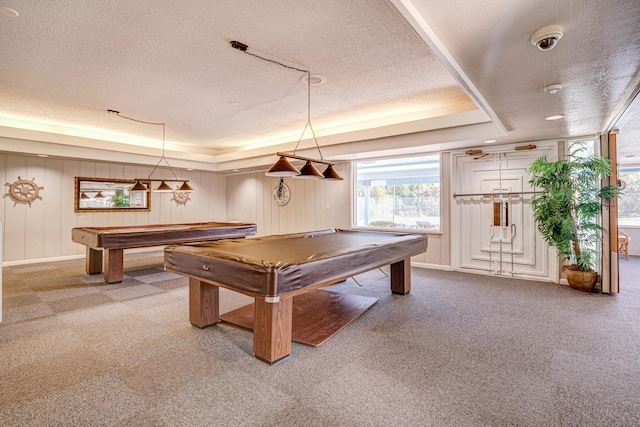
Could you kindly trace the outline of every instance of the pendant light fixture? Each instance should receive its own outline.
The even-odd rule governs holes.
[[[174,191],[172,187],[170,186],[163,180],[153,191],[156,192],[172,192]]]
[[[294,176],[294,178],[303,179],[315,179],[324,178],[323,174],[318,171],[312,164],[310,160],[307,160],[304,166],[300,170],[300,174]]]
[[[111,110],[107,110],[109,113],[114,114],[122,118],[141,123],[162,126],[162,155],[147,178],[135,178],[135,183],[128,191],[142,191],[147,192],[151,190],[141,181],[160,181],[160,184],[152,192],[167,192],[182,191],[191,192],[195,190],[188,184],[189,180],[182,179],[178,179],[174,171],[165,156],[165,144],[166,124],[144,121],[121,115],[119,111]],[[163,160],[175,179],[153,179],[152,175]],[[167,182],[183,182],[177,190],[168,185]]]
[[[288,161],[285,155],[280,155],[280,159],[264,174],[267,176],[273,176],[277,177],[292,176],[300,175],[300,171]]]
[[[178,187],[177,191],[184,192],[192,192],[195,190],[187,183],[189,182],[185,181]]]
[[[149,192],[149,188],[139,180],[136,180],[134,185],[130,188],[129,189],[130,192],[137,191]]]
[[[307,84],[307,121],[300,137],[292,154],[278,152],[279,159],[276,162],[264,175],[269,176],[282,177],[289,176],[300,179],[315,179],[344,180],[333,167],[334,163],[324,160],[323,156],[310,120],[310,105],[311,83],[313,79],[310,71],[290,66],[271,59],[265,58],[247,51],[248,47],[246,44],[236,41],[230,41],[231,47],[251,56],[283,67],[301,72],[305,74],[303,78]],[[321,159],[308,158],[296,155],[297,149],[307,130],[308,127],[310,131]],[[299,170],[290,163],[288,159],[304,160],[307,163]],[[319,163],[328,165],[324,173],[320,173],[312,163]]]
[[[344,180],[334,168],[332,164],[329,164],[323,173],[324,179],[329,180]]]
[[[92,185],[88,182],[89,189],[89,193],[96,193],[92,196],[88,196],[85,192],[82,192],[81,197],[81,198],[88,199],[101,199],[105,198],[101,191],[95,192]]]

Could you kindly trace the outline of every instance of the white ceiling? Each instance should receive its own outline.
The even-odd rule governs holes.
[[[307,88],[303,73],[261,60],[229,47],[234,39],[249,45],[248,52],[326,77],[326,82],[311,87],[311,120],[324,156],[331,159],[477,146],[490,137],[501,143],[573,138],[601,133],[619,117],[638,86],[640,63],[640,3],[636,0],[527,0],[448,1],[436,0],[264,0],[170,1],[166,0],[89,2],[85,0],[68,0],[64,2],[4,0],[1,5],[17,10],[19,17],[0,16],[0,151],[90,157],[146,163],[156,161],[162,147],[162,127],[130,121],[106,112],[110,109],[141,121],[166,124],[166,150],[172,164],[218,171],[262,167],[273,162],[275,151],[293,151],[307,120]],[[633,119],[629,114],[619,119],[621,159],[632,159],[639,131],[637,108]],[[562,25],[564,36],[553,50],[544,53],[530,44],[531,33],[549,24]],[[307,131],[298,152],[304,155],[313,154],[313,140]],[[564,89],[556,95],[545,94],[544,85],[561,82]],[[563,113],[566,119],[549,123],[544,116]]]

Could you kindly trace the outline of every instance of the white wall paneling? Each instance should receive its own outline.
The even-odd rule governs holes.
[[[236,220],[256,223],[258,235],[281,234],[331,228],[351,228],[351,202],[352,187],[351,163],[337,163],[336,168],[345,181],[319,181],[284,178],[291,189],[291,201],[285,206],[277,206],[271,195],[279,179],[265,176],[263,172],[226,176],[204,171],[175,170],[178,177],[188,179],[195,190],[186,206],[179,206],[171,200],[171,194],[152,193],[151,212],[124,212],[76,213],[73,209],[74,176],[114,178],[146,178],[153,168],[149,166],[125,165],[91,161],[45,158],[0,153],[0,177],[2,184],[15,181],[18,176],[28,179],[35,178],[36,183],[45,187],[41,194],[44,200],[37,200],[31,206],[14,203],[9,197],[1,199],[0,220],[3,224],[4,262],[15,262],[84,255],[85,247],[71,242],[71,228],[82,226],[141,225],[146,224]],[[442,168],[442,234],[430,234],[428,252],[415,257],[415,261],[428,265],[449,265],[449,208],[447,200],[451,196],[448,189],[449,159],[445,153]],[[170,170],[158,169],[152,178],[172,178]]]
[[[622,226],[618,228],[623,231],[628,235],[630,239],[629,250],[629,255],[633,255],[637,256],[640,255],[640,228],[629,228]],[[626,260],[625,255],[620,255],[620,261]]]
[[[173,223],[207,221],[212,220],[224,221],[228,219],[226,213],[226,177],[215,173],[175,170],[179,178],[189,179],[195,190],[186,206],[178,206],[171,199],[171,193],[152,193],[151,212],[120,212],[74,213],[74,178],[78,176],[108,178],[143,178],[148,176],[153,168],[142,166],[5,154],[0,154],[0,177],[2,184],[15,182],[19,176],[24,179],[34,179],[37,184],[45,188],[39,193],[43,199],[34,201],[32,205],[16,204],[8,197],[1,198],[0,217],[3,227],[4,262],[16,262],[81,255],[85,253],[85,247],[71,242],[71,231],[72,227],[89,226],[141,225],[159,223]],[[158,168],[152,178],[173,178],[172,172],[165,168]],[[3,194],[7,193],[8,187],[3,185]]]
[[[338,163],[335,168],[345,179],[341,181],[328,181],[285,178],[284,182],[291,188],[291,198],[286,206],[277,206],[272,197],[274,187],[278,186],[279,178],[265,176],[263,172],[240,174],[227,177],[227,216],[231,219],[255,222],[257,226],[257,236],[311,231],[332,228],[351,229],[351,218],[352,176],[350,163]],[[449,240],[449,210],[448,199],[450,195],[448,174],[450,170],[448,153],[445,157],[446,164],[443,168],[442,199],[442,232],[437,234],[430,234],[427,253],[414,256],[413,260],[423,265],[446,266],[450,265]]]
[[[296,179],[287,177],[283,180],[290,187],[291,195],[289,203],[284,206],[278,206],[272,198],[274,187],[278,186],[279,178],[265,176],[263,172],[259,172],[227,176],[227,216],[231,219],[253,222],[257,224],[257,234],[261,236],[275,234],[283,234],[333,228],[350,229],[351,220],[349,199],[350,195],[350,163],[338,163],[335,168],[346,179],[342,181],[331,181]]]
[[[474,158],[463,153],[454,154],[454,174],[457,178],[456,186],[458,194],[482,194],[477,196],[457,197],[453,202],[454,226],[454,267],[462,270],[491,272],[493,274],[506,275],[557,281],[557,258],[554,253],[542,239],[536,229],[530,205],[532,194],[521,194],[533,190],[528,183],[529,177],[525,170],[526,166],[544,153],[552,162],[557,152],[557,146],[551,143],[532,151],[516,151],[511,147],[496,147],[494,152],[487,150],[490,155],[482,158]],[[501,225],[494,225],[494,203],[499,203],[502,208]],[[495,195],[508,192],[518,194],[512,197]],[[487,197],[488,193],[497,196]]]
[[[3,316],[2,313],[3,302],[2,293],[2,252],[3,254],[2,245],[2,226],[3,222],[1,220],[0,223],[0,323],[2,323]]]

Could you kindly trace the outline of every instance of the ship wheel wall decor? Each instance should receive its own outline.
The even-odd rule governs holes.
[[[173,193],[172,200],[175,201],[177,206],[181,205],[186,206],[187,202],[191,200],[190,197],[189,192],[185,191],[174,191]]]
[[[31,180],[22,179],[19,175],[18,180],[13,183],[7,183],[4,185],[9,187],[8,193],[3,196],[5,199],[8,195],[14,202],[14,208],[18,203],[27,204],[31,207],[31,203],[38,199],[42,201],[42,197],[39,194],[40,190],[44,190],[44,186],[38,186],[35,182],[35,177]]]

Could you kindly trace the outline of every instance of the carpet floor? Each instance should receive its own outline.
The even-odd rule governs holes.
[[[470,274],[413,268],[411,293],[402,297],[389,293],[389,279],[379,269],[327,288],[336,291],[379,298],[378,303],[318,348],[293,342],[291,356],[272,366],[252,357],[252,332],[224,323],[201,330],[188,323],[188,279],[162,270],[162,252],[125,255],[125,279],[121,284],[106,285],[101,275],[86,276],[82,259],[3,268],[3,323],[0,327],[0,426],[532,426],[639,426],[640,418],[640,258],[621,260],[622,292],[617,295],[579,292],[561,285]],[[249,304],[251,298],[221,289],[221,313]]]

